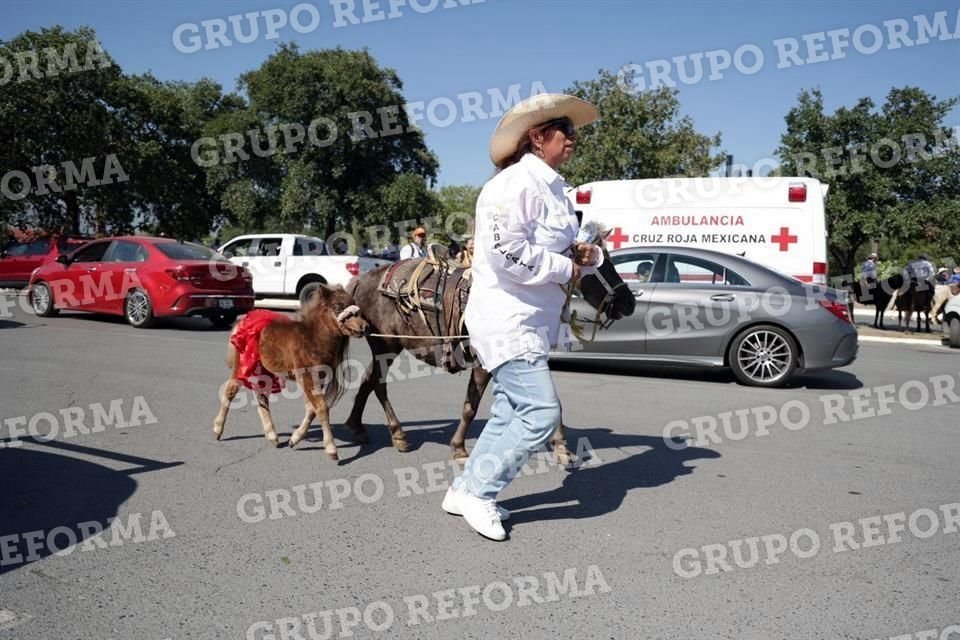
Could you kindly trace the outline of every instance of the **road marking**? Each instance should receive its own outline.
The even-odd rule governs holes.
[[[910,344],[934,346],[940,347],[943,346],[939,340],[935,339],[907,338],[900,338],[876,336],[859,335],[858,337],[860,342],[874,342],[887,343]]]

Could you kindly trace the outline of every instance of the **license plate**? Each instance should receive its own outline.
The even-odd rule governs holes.
[[[230,299],[218,299],[218,308],[231,309],[234,307],[234,300]]]

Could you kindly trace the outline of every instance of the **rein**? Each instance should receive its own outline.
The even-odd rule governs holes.
[[[560,285],[566,292],[566,299],[562,311],[562,318],[569,317],[568,323],[574,336],[582,342],[591,342],[595,340],[598,329],[607,329],[616,321],[608,316],[606,320],[601,321],[601,318],[614,299],[617,288],[628,286],[624,281],[616,285],[611,285],[598,269],[592,275],[597,278],[607,293],[596,308],[594,319],[578,319],[576,310],[570,313],[569,309],[573,293],[581,281],[571,282],[568,286]],[[589,338],[585,338],[583,323],[589,323],[593,325],[593,329]],[[601,246],[605,260],[609,257]],[[571,244],[567,251],[574,249],[575,244]]]
[[[586,342],[594,342],[598,329],[607,329],[616,321],[611,318],[601,319],[615,298],[617,288],[628,286],[625,282],[621,282],[616,285],[611,285],[598,269],[590,275],[594,275],[605,289],[606,294],[596,309],[594,319],[578,319],[576,310],[571,314],[569,308],[574,290],[579,286],[580,280],[564,285],[558,285],[567,294],[561,313],[561,320],[567,322],[571,326],[571,330],[578,340]],[[371,337],[407,339],[434,340],[445,340],[458,339],[469,340],[470,336],[466,334],[445,336],[422,336],[418,335],[371,333]],[[593,325],[593,329],[589,338],[584,335],[583,323],[589,323]],[[571,251],[576,244],[571,244],[566,251]],[[600,247],[604,254],[607,259],[606,251]]]

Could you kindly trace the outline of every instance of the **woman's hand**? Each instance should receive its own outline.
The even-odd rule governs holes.
[[[581,275],[581,271],[580,266],[574,258],[572,261],[572,274],[571,278],[569,282],[572,283],[576,283],[580,279]]]
[[[595,245],[587,243],[576,243],[574,247],[574,264],[582,266],[594,266],[598,261],[599,248]]]

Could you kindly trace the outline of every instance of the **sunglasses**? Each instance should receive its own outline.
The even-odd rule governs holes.
[[[554,128],[560,131],[569,139],[574,140],[577,136],[576,130],[572,122],[569,118],[564,117],[546,122],[541,127],[542,131],[546,131]]]
[[[424,233],[419,233],[415,234],[415,237],[419,237],[424,238],[426,237],[426,234]]]

